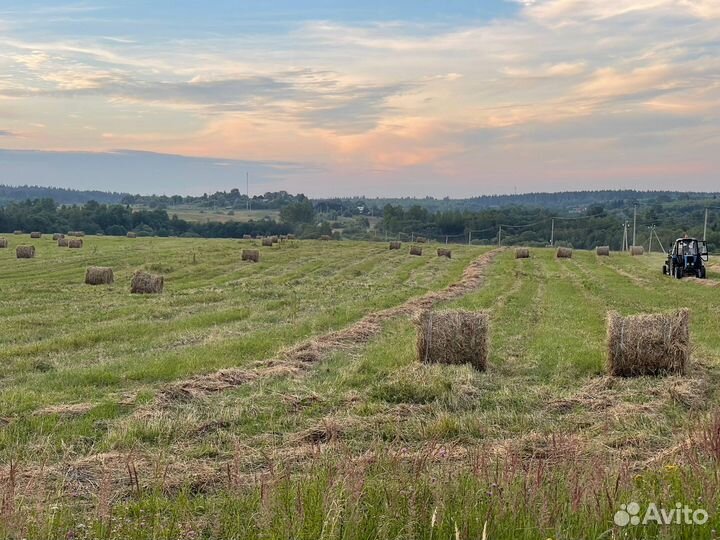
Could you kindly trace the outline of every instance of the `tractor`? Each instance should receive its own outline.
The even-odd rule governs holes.
[[[708,253],[706,241],[700,241],[694,238],[683,237],[676,240],[672,249],[668,254],[667,260],[663,267],[663,274],[673,276],[678,279],[680,279],[685,276],[694,276],[701,279],[706,278],[706,269],[702,261],[708,261]]]

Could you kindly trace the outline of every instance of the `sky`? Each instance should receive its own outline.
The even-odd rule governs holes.
[[[0,4],[0,184],[32,184],[141,193],[194,194],[238,187],[244,191],[247,176],[252,194],[283,189],[316,197],[353,195],[464,197],[494,193],[625,188],[647,189],[720,190],[720,0],[531,0],[447,1],[213,0],[3,0]]]

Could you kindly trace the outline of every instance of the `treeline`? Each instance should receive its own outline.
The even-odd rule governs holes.
[[[285,191],[267,192],[262,195],[255,195],[250,198],[235,187],[229,191],[220,191],[210,194],[204,194],[200,196],[190,196],[174,195],[170,196],[160,195],[124,195],[120,202],[126,205],[143,205],[152,209],[159,208],[167,208],[172,206],[187,205],[205,209],[230,209],[235,210],[244,209],[265,210],[280,209],[292,203],[306,201],[307,197],[302,194],[292,195]]]
[[[111,192],[97,191],[87,191],[52,187],[32,186],[27,185],[21,186],[16,186],[0,185],[0,206],[13,202],[17,202],[32,199],[51,199],[60,204],[70,205],[75,204],[84,204],[90,201],[95,201],[105,204],[113,204],[120,203],[124,194]]]

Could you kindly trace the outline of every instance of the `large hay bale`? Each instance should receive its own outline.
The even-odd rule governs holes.
[[[42,233],[40,232],[35,231],[30,233],[30,238],[35,239],[39,239],[42,237]]]
[[[68,239],[64,238],[66,237],[62,237],[57,240],[57,246],[60,247],[68,247]]]
[[[321,241],[327,241],[331,240],[331,236],[327,235],[321,235],[320,238]]]
[[[528,248],[517,248],[515,251],[515,258],[518,259],[522,259],[529,258],[530,256],[530,252]]]
[[[445,257],[449,259],[451,258],[451,251],[450,249],[442,248],[438,248],[437,251],[437,256],[440,257]]]
[[[78,237],[84,237],[85,235],[86,234],[82,231],[70,231],[66,234],[69,236]]]
[[[131,294],[155,294],[163,292],[164,280],[163,276],[153,275],[143,271],[137,271],[132,275],[131,286]]]
[[[616,312],[608,312],[607,337],[608,354],[607,361],[607,368],[610,375],[629,377],[647,375],[683,374],[690,359],[689,309],[682,309],[673,313],[663,314],[646,314],[624,317]]]
[[[288,234],[287,236],[288,240],[294,240],[296,239],[296,235],[294,234]]]
[[[259,262],[260,255],[259,250],[251,249],[243,249],[241,253],[241,260],[244,261]]]
[[[608,246],[597,246],[596,249],[596,255],[599,256],[609,256],[610,254],[610,247]]]
[[[252,239],[252,236],[249,234],[245,234],[241,237],[243,238],[241,239],[248,240]]]
[[[20,230],[16,230],[12,233],[15,235],[22,235],[23,233],[24,232]]]
[[[137,238],[137,233],[130,231],[126,234],[127,239],[128,238]]]
[[[425,311],[415,318],[415,323],[418,331],[416,344],[418,360],[427,363],[454,364],[469,364],[481,372],[486,370],[489,347],[489,315],[487,311],[446,310],[444,311]]]
[[[277,236],[272,236],[270,237],[272,244],[276,244],[279,243],[279,237]]]
[[[631,246],[630,251],[631,255],[634,256],[639,256],[644,255],[644,247],[642,246]]]
[[[272,247],[273,243],[271,238],[267,237],[262,239],[262,246],[271,247]]]
[[[401,242],[397,241],[391,241],[389,244],[389,250],[399,250],[401,247]]]
[[[17,246],[16,251],[16,258],[35,258],[35,247],[31,245],[27,246],[21,245],[22,246]]]
[[[417,246],[411,246],[409,252],[410,255],[421,256],[422,254],[422,248],[421,248]]]
[[[112,268],[91,266],[87,268],[85,276],[85,284],[95,285],[112,284],[114,281],[114,276]]]
[[[556,256],[558,258],[571,258],[572,256],[572,248],[560,247],[557,249]]]
[[[64,238],[64,235],[60,233],[54,233],[52,236],[53,241],[56,241],[60,239],[60,238]]]
[[[426,243],[427,241],[427,239],[425,237],[421,236],[417,236],[415,240],[418,243]]]
[[[7,239],[3,237],[4,238],[0,238],[0,248],[7,248],[8,246],[8,241]]]
[[[74,249],[78,249],[83,247],[83,240],[79,238],[74,238],[69,240],[67,244],[69,248]]]

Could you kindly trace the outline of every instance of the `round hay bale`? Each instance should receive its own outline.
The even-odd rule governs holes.
[[[260,255],[259,250],[251,249],[243,249],[241,253],[241,260],[244,261],[259,262]]]
[[[609,256],[610,254],[610,247],[608,246],[597,246],[596,249],[596,255],[599,256]]]
[[[16,230],[12,233],[15,235],[22,235],[23,233],[24,232],[20,230]]]
[[[16,251],[16,257],[20,259],[21,258],[35,258],[35,247],[31,245],[30,246],[20,245],[22,246],[17,246]]]
[[[8,248],[8,241],[7,239],[3,237],[4,238],[0,238],[0,248]]]
[[[389,244],[389,250],[399,250],[401,247],[401,242],[397,241],[391,241]]]
[[[487,311],[445,310],[443,311],[426,311],[415,317],[414,321],[417,329],[417,336],[416,347],[418,361],[426,363],[453,364],[469,364],[479,371],[486,371],[489,348],[489,340],[490,318]]]
[[[56,241],[60,239],[60,238],[64,238],[64,235],[60,233],[54,233],[52,236],[53,241]]]
[[[112,268],[91,266],[86,269],[85,279],[85,283],[91,285],[97,285],[112,284],[114,281],[114,276]]]
[[[67,236],[79,237],[84,237],[85,235],[86,234],[82,231],[69,231],[67,234]]]
[[[272,247],[273,243],[271,238],[267,237],[262,239],[262,246],[271,247]]]
[[[163,276],[153,275],[143,271],[136,271],[133,275],[131,281],[131,288],[130,292],[133,294],[155,294],[162,293],[164,286],[164,280]]]
[[[451,251],[450,249],[442,248],[438,248],[437,251],[437,256],[440,257],[445,257],[449,259],[451,258]]]
[[[137,233],[130,231],[126,234],[127,239],[128,238],[137,238]]]
[[[518,259],[523,259],[530,258],[530,252],[528,248],[517,248],[515,251],[515,258]]]
[[[252,236],[248,234],[244,234],[241,239],[248,240],[252,239]]]
[[[607,322],[607,370],[610,375],[627,377],[649,375],[684,374],[690,359],[691,349],[689,327],[690,313],[688,309],[682,309],[672,313],[662,314],[644,314],[624,317],[616,312],[609,312]]]
[[[287,236],[288,240],[294,240],[296,239],[296,235],[294,234],[288,234]]]
[[[42,237],[42,233],[40,232],[35,231],[30,233],[30,238],[35,239],[39,239]]]
[[[417,236],[415,240],[418,243],[425,243],[427,242],[427,238],[423,236]]]
[[[421,248],[417,246],[411,246],[409,252],[410,255],[421,256],[422,254],[422,248]]]
[[[557,249],[556,256],[558,258],[572,258],[572,249],[570,248],[560,247]]]
[[[68,239],[64,238],[66,237],[62,237],[57,240],[57,246],[60,247],[68,247]]]
[[[321,241],[327,241],[331,240],[331,236],[327,235],[321,235],[320,238]]]
[[[279,237],[277,236],[271,236],[270,239],[273,245],[274,244],[279,243]]]
[[[74,249],[78,249],[83,247],[83,240],[79,238],[72,238],[74,239],[70,239],[67,243],[68,248]]]
[[[634,256],[640,256],[644,255],[644,247],[642,246],[631,246],[630,251],[631,255]]]

